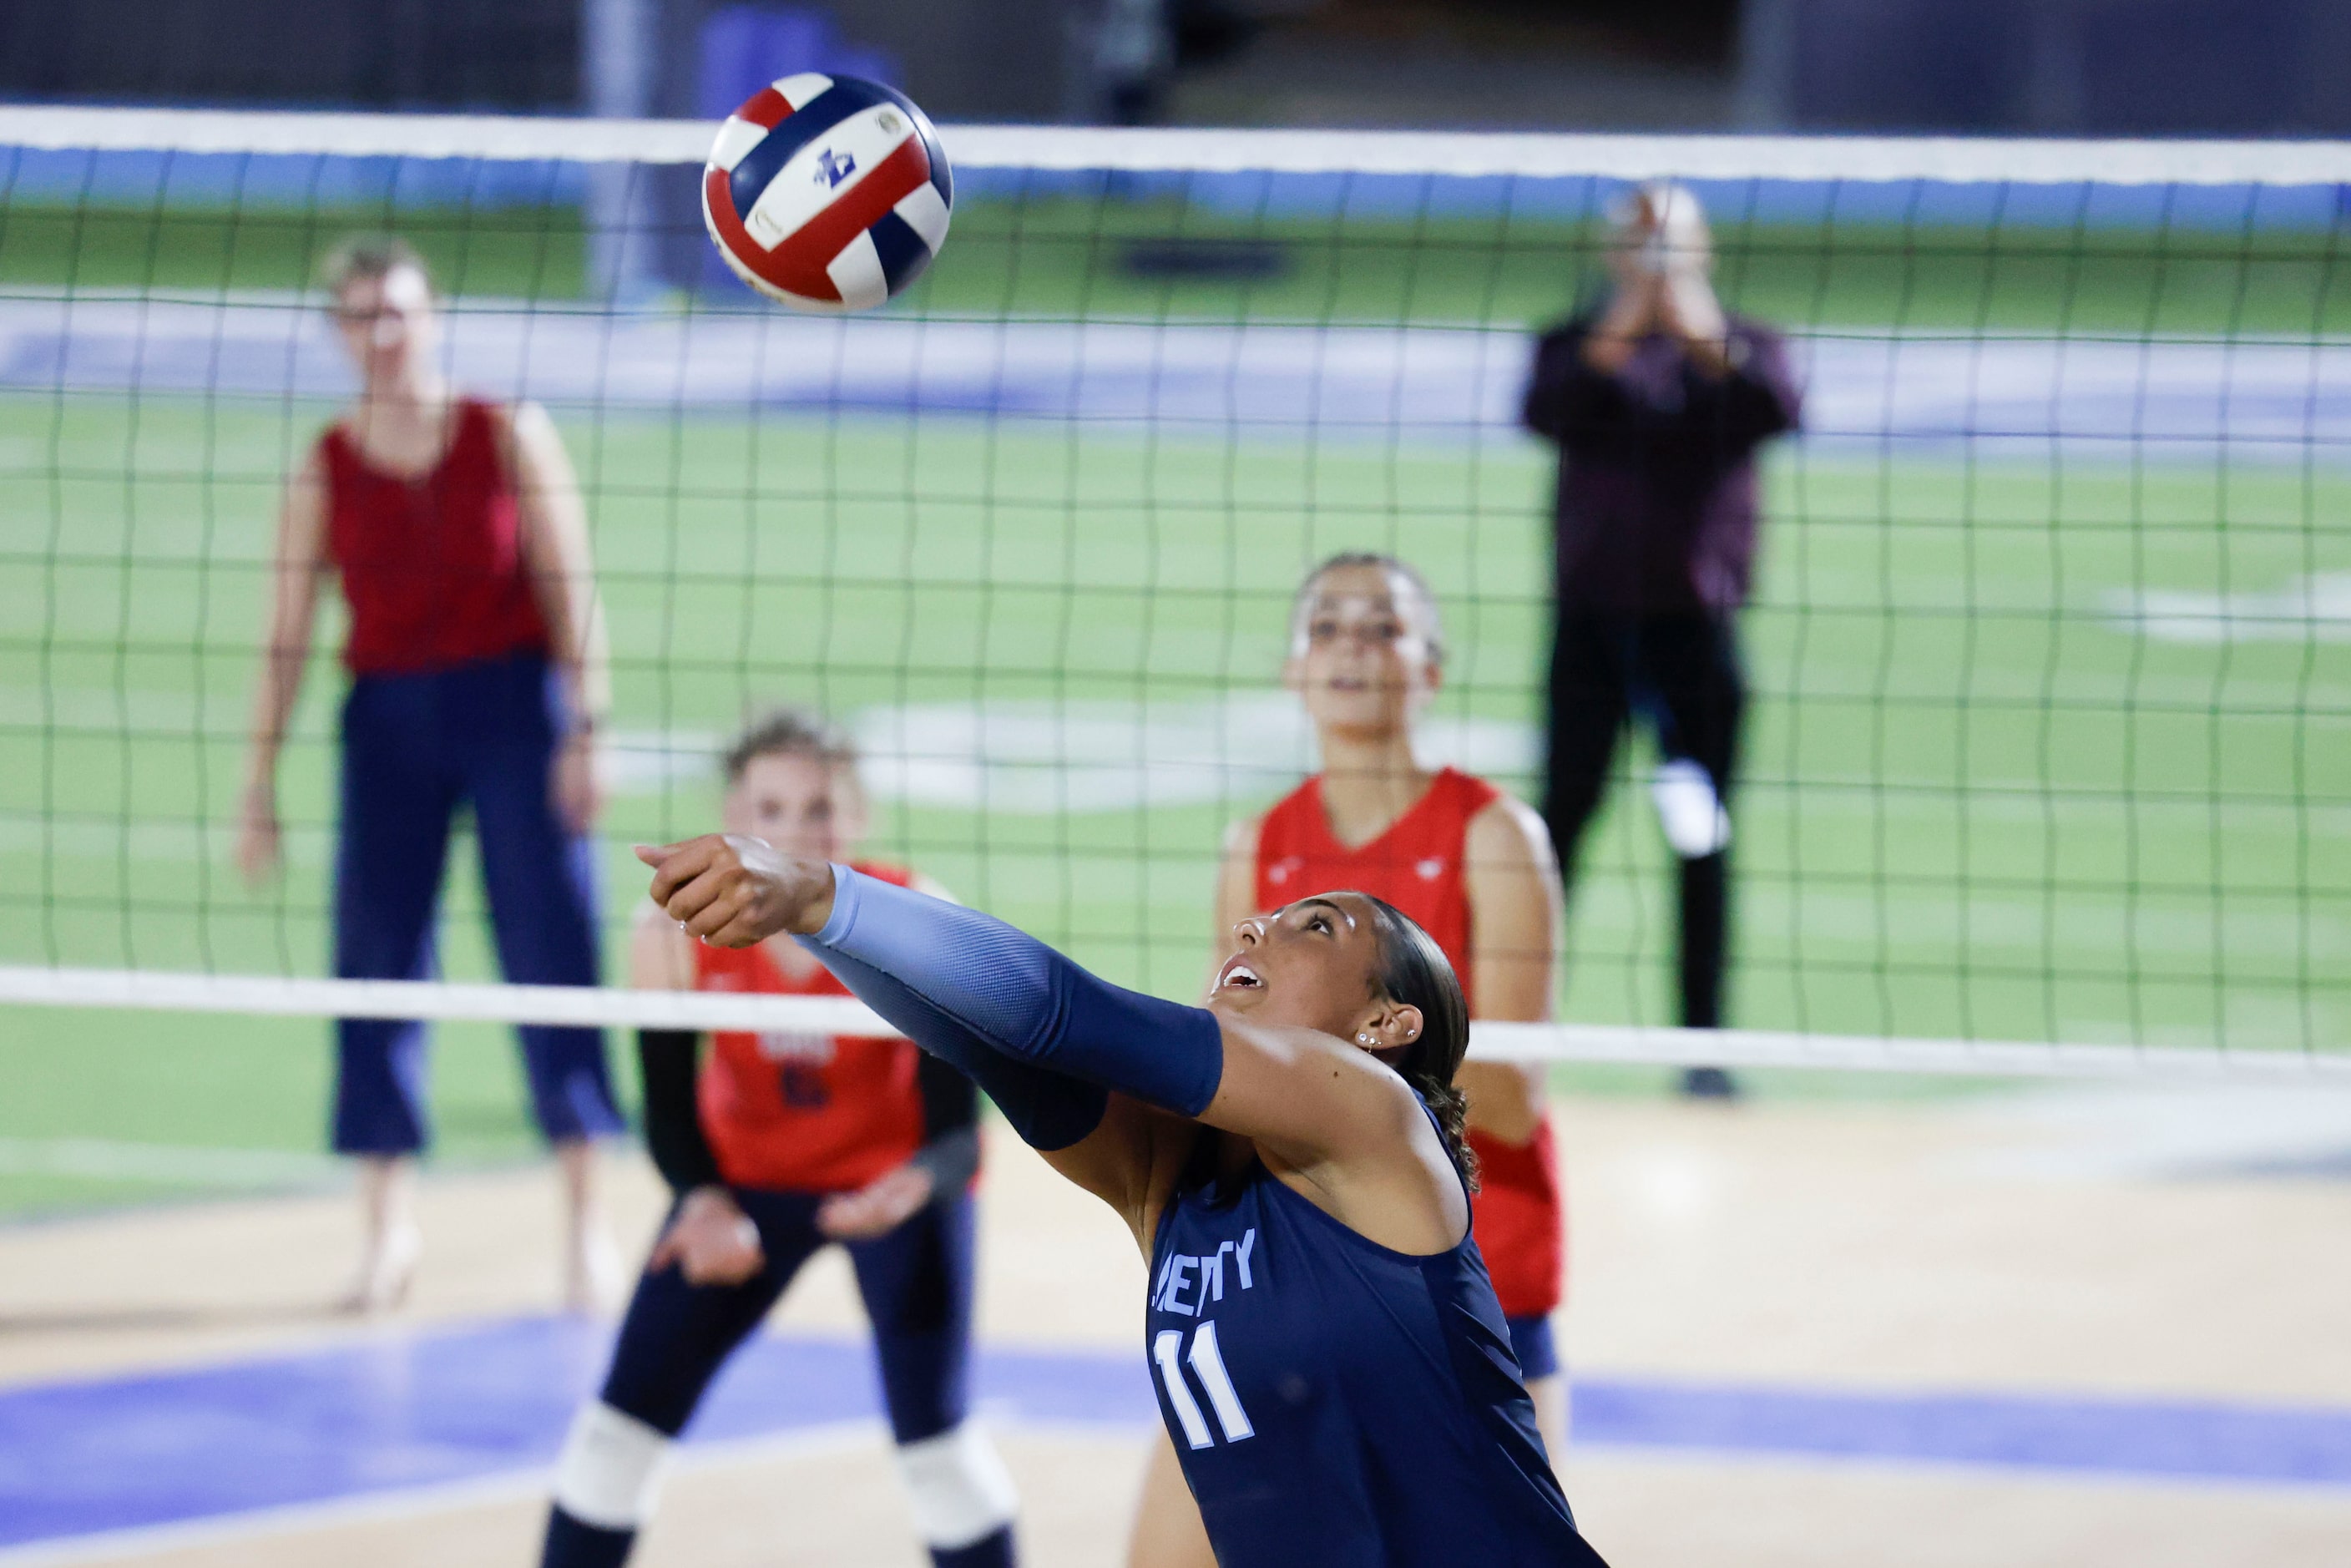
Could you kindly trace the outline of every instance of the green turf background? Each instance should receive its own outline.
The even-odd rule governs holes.
[[[2321,640],[2198,646],[2139,641],[2109,619],[2115,591],[2256,589],[2350,566],[2351,476],[2330,467],[1809,456],[1787,451],[1769,466],[1772,526],[1748,641],[1756,693],[1740,823],[1736,1020],[1755,1027],[1922,1036],[2333,1049],[2345,1036],[2351,649]],[[1411,448],[1088,434],[1048,423],[792,415],[565,418],[593,507],[622,728],[716,732],[761,699],[793,695],[844,712],[872,703],[987,698],[1196,700],[1266,685],[1279,657],[1281,608],[1303,563],[1353,544],[1395,549],[1430,570],[1451,619],[1450,712],[1532,721],[1543,613],[1545,456],[1531,444]],[[256,896],[226,869],[276,486],[328,410],[182,398],[0,397],[0,962],[318,973],[335,672],[318,668],[281,777],[295,838],[287,881]],[[2347,304],[2325,237],[1750,230],[1725,234],[1724,279],[1737,304],[1787,322],[2033,331],[2304,334],[2341,329]],[[1367,225],[1288,230],[1290,271],[1263,285],[1144,283],[1115,264],[1125,235],[1233,236],[1235,225],[1168,207],[1041,204],[958,211],[955,248],[911,306],[948,313],[1479,320],[1510,331],[1560,309],[1587,238],[1580,229]],[[311,1021],[0,1009],[0,1211],[218,1189],[219,1178],[54,1175],[56,1143],[315,1150],[328,1087],[323,1026]],[[1040,818],[893,809],[874,842],[1122,979],[1178,992],[1201,972],[1209,853],[1239,800],[1217,806]],[[95,214],[18,208],[0,225],[0,287],[290,287],[340,217]],[[1626,791],[1593,835],[1572,914],[1563,1017],[1666,1021],[1669,869],[1638,792]],[[578,226],[557,214],[408,224],[464,293],[571,297],[581,278]],[[514,1058],[486,1027],[446,1030],[435,1098],[444,1160],[510,1160],[529,1149]],[[604,832],[614,925],[637,878],[625,844],[705,827],[714,791],[692,779],[615,802]],[[470,869],[450,895],[444,966],[456,977],[490,974]],[[1907,1092],[1935,1085],[1776,1075],[1773,1091]],[[1594,1070],[1582,1086],[1648,1089],[1656,1074]]]

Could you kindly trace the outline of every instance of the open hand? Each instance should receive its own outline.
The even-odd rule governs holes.
[[[761,840],[746,836],[712,834],[665,846],[636,846],[637,858],[654,869],[650,897],[689,934],[715,946],[745,948],[785,930],[807,936],[821,929],[831,915],[833,897],[833,877],[827,862],[787,857]]]
[[[1703,270],[1686,268],[1665,275],[1659,297],[1658,319],[1666,329],[1678,339],[1705,370],[1719,374],[1727,355],[1728,324],[1726,315]]]
[[[852,1240],[875,1237],[897,1227],[930,1201],[935,1187],[930,1171],[912,1164],[896,1166],[857,1191],[835,1194],[826,1198],[817,1210],[816,1222],[820,1233],[836,1239]]]
[[[692,1190],[655,1244],[646,1267],[652,1273],[675,1263],[689,1285],[737,1285],[750,1280],[763,1268],[766,1260],[757,1228],[725,1188],[705,1186]]]

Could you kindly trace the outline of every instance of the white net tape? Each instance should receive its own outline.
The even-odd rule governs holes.
[[[434,982],[381,981],[0,967],[0,1002],[287,1016],[328,1016],[831,1034],[895,1034],[860,1002],[845,998]],[[1473,1025],[1470,1055],[1481,1061],[1697,1064],[1938,1074],[2184,1082],[2298,1082],[2351,1085],[2351,1059],[2292,1052],[1873,1038],[1782,1032],[1487,1021]]]
[[[2351,141],[2040,141],[1950,138],[1782,137],[1086,128],[947,124],[940,132],[954,166],[970,168],[1549,178],[1568,177],[2036,183],[2318,185],[2351,183]],[[696,165],[708,156],[714,127],[700,121],[12,107],[0,109],[0,145],[60,150],[375,156]]]

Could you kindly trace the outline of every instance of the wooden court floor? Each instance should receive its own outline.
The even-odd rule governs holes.
[[[1562,1101],[1559,1113],[1574,1226],[1563,1347],[1593,1390],[1593,1435],[1566,1456],[1569,1491],[1590,1537],[1620,1565],[2260,1564],[2338,1568],[2351,1562],[2351,1456],[2325,1447],[2351,1429],[2351,1103],[2270,1092],[2043,1089],[1952,1101],[1695,1107],[1612,1097]],[[345,1201],[333,1196],[161,1208],[0,1228],[0,1394],[80,1386],[549,1312],[554,1298],[553,1189],[528,1170],[431,1182],[425,1270],[399,1323],[359,1326],[321,1312],[350,1260]],[[690,1449],[637,1561],[650,1564],[919,1565],[877,1426],[866,1421]],[[0,1564],[525,1564],[534,1562],[544,1474],[528,1469],[262,1511],[229,1510],[131,1533],[66,1535],[0,1551]],[[1144,1270],[1117,1222],[1001,1136],[991,1143],[985,1194],[982,1342],[1042,1354],[1132,1352]],[[2128,1436],[2134,1422],[2295,1418],[2324,1451],[2240,1474],[2234,1456],[2178,1469],[1920,1456],[1901,1434],[1975,1402]],[[1144,1447],[1143,1427],[996,1422],[1023,1494],[1027,1560],[1043,1565],[1116,1563]],[[1603,1410],[1603,1393],[1666,1409],[1681,1392],[1758,1391],[1786,1406],[1891,1410],[1914,1426],[1844,1452],[1798,1451],[1771,1438],[1651,1441]],[[785,1335],[852,1331],[859,1320],[844,1268],[820,1260],[778,1313]],[[616,1221],[634,1246],[650,1234],[660,1197],[641,1161],[615,1155]],[[13,1460],[0,1417],[0,1479]]]

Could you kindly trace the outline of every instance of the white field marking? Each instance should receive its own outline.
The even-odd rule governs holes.
[[[1219,700],[1167,702],[1008,700],[877,706],[861,711],[850,722],[862,754],[865,786],[876,798],[918,805],[1017,815],[1057,815],[1254,800],[1288,787],[1316,767],[1312,732],[1296,698],[1280,693],[1249,693]],[[722,742],[712,733],[622,729],[611,732],[604,777],[617,793],[653,793],[679,779],[713,779]],[[1537,732],[1523,722],[1438,716],[1421,725],[1424,760],[1490,776],[1528,777],[1539,759]]]
[[[315,1185],[340,1180],[347,1173],[346,1162],[328,1156],[287,1151],[193,1146],[95,1139],[0,1137],[0,1173],[170,1185],[270,1187],[291,1185]]]
[[[0,812],[0,849],[53,856],[59,860],[112,862],[127,857],[133,861],[201,862],[229,868],[238,831],[228,802],[216,820],[208,822],[131,821],[113,825],[85,821],[57,822],[26,813]],[[308,869],[328,866],[332,861],[331,833],[323,824],[286,823],[282,834],[282,859],[289,865]]]
[[[2142,894],[2134,902],[2119,893],[2085,894],[2060,883],[2048,901],[2024,894],[1985,894],[1956,882],[1933,890],[1908,887],[1879,895],[1784,886],[1749,894],[1759,915],[1805,940],[1863,950],[1965,947],[1980,959],[2001,950],[2037,958],[2062,952],[2135,953],[2141,960],[2228,958],[2239,963],[2306,950],[2313,967],[2338,969],[2351,956],[2351,921],[2322,911],[2341,900],[2340,880],[2311,886],[2306,896],[2319,909],[2305,915],[2288,897],[2222,887],[2191,904],[2184,894]],[[1663,942],[1671,922],[1660,925],[1664,885],[1627,875],[1622,862],[1593,853],[1571,904],[1570,918],[1595,933],[1646,932]],[[1839,824],[1844,835],[1870,833],[1865,819]],[[1889,832],[1888,859],[1899,864],[1901,834]]]
[[[552,1495],[552,1465],[453,1482],[237,1512],[189,1521],[99,1532],[0,1550],[0,1568],[49,1568],[221,1545],[315,1530],[390,1522],[425,1515]],[[865,1450],[887,1451],[888,1431],[879,1420],[861,1420],[752,1438],[682,1444],[673,1452],[671,1475],[735,1465]]]
[[[0,684],[0,727],[85,737],[125,735],[155,745],[244,742],[246,714],[244,686],[207,693],[84,685],[52,687]],[[1302,716],[1257,711],[1295,700],[1246,688],[1222,698],[1169,700],[1151,703],[1009,700],[868,709],[858,722],[889,737],[892,714],[955,716],[943,734],[918,736],[925,744],[947,741],[969,727],[974,714],[1004,716],[1009,745],[1024,720],[1064,715],[1081,722],[1076,740],[1100,747],[1084,733],[1091,722],[1127,716],[1179,727],[1189,739],[1276,740],[1291,761],[1310,758]],[[634,727],[605,731],[602,747],[608,783],[625,792],[713,769],[724,743],[715,732]],[[2137,702],[2192,703],[2201,710],[2214,700],[2213,676],[2153,673],[2071,677],[2060,670],[2044,695],[2067,704],[2105,699],[2120,710]],[[2231,705],[2351,717],[2351,687],[2325,680],[2279,680],[2229,672],[2220,693],[2224,716]],[[2320,637],[2351,622],[2351,572],[2301,580],[2274,595],[2245,595],[2258,619],[2276,620],[2280,608],[2294,608],[2290,622],[2315,622]],[[1446,727],[1460,723],[1440,716],[1429,721],[1433,747],[1481,758],[1489,773],[1529,772],[1540,756],[1538,737],[1531,724],[1468,736]],[[1771,690],[1775,702],[1866,696],[1868,692],[1820,680],[1799,690]],[[2042,679],[2037,673],[1983,695],[2014,702],[2044,698]],[[2118,590],[2105,602],[2109,618],[2137,623],[2146,596]],[[2219,599],[2196,598],[2181,612],[2201,627],[2222,624]],[[1768,601],[1754,607],[1764,617],[1802,613],[1813,606]],[[297,731],[298,743],[322,748],[332,745],[331,734],[322,727]],[[1838,609],[1865,608],[1873,602],[1855,596],[1832,601]],[[1805,782],[1872,789],[1870,780],[1815,780]],[[2063,614],[2063,607],[2033,607],[2033,613]],[[1169,743],[1153,740],[1150,753],[1161,755]],[[0,734],[0,744],[30,737]]]
[[[985,414],[1076,423],[1090,433],[1157,432],[1317,444],[1478,442],[1498,459],[1545,460],[1518,420],[1534,338],[1518,322],[1441,325],[946,319],[721,310],[663,316],[485,300],[450,312],[444,344],[452,376],[486,396],[535,398],[557,410],[790,407]],[[1792,337],[1792,352],[1807,387],[1803,440],[1811,452],[2116,460],[2296,462],[2351,444],[2351,343],[2168,337],[2104,340],[1921,334],[1885,329],[1851,329]],[[347,397],[351,375],[319,312],[274,303],[15,295],[0,302],[0,386],[56,395],[59,391],[266,399]]]
[[[498,1021],[888,1036],[897,1032],[852,998],[434,982],[377,981],[0,967],[0,1002],[286,1016],[466,1019]],[[2325,1054],[2289,1049],[2259,1050],[1904,1039],[1610,1025],[1479,1022],[1472,1025],[1470,1054],[1479,1060],[1807,1068],[1970,1076],[2120,1079],[2150,1082],[2351,1083],[2351,1051]]]
[[[120,687],[90,685],[55,686],[0,685],[0,723],[12,727],[50,727],[59,734],[118,734],[134,728],[142,739],[187,743],[245,737],[250,700],[245,678],[248,672],[240,670],[235,684],[210,693],[157,689],[135,685]],[[149,563],[126,554],[121,564],[132,568]]]
[[[2351,142],[1821,136],[1684,135],[1273,129],[1234,130],[946,124],[937,129],[954,163],[971,168],[1432,174],[1470,177],[1573,177],[2059,183],[2324,185],[2351,183]],[[0,109],[0,144],[47,149],[474,158],[486,160],[700,164],[710,147],[709,121],[20,106]]]
[[[1294,699],[1259,691],[1212,701],[939,704],[868,708],[852,721],[867,756],[867,787],[878,797],[926,806],[1010,815],[1052,815],[1230,802],[1236,810],[1284,789],[1314,767],[1311,733]],[[2151,820],[2196,813],[2198,833],[2214,810],[2224,831],[2351,832],[2351,807],[2320,801],[2127,801],[2118,793],[2037,792],[2031,779],[1987,780],[1973,788],[1849,778],[1772,779],[1751,768],[1747,783],[1749,831],[1784,835],[1960,820],[1978,829],[2107,821],[2126,806]],[[107,863],[124,859],[227,864],[235,831],[224,798],[215,821],[47,821],[25,812],[0,811],[0,849]],[[607,784],[620,796],[656,794],[677,784],[710,789],[722,742],[708,731],[612,730],[601,752]],[[1914,916],[1938,919],[1980,949],[2045,950],[2049,906],[2032,895],[1990,895],[1956,884],[1934,900],[1910,890],[1899,901]],[[1533,727],[1503,720],[1437,718],[1424,726],[1426,759],[1512,781],[1533,777],[1538,742]],[[2304,915],[2269,899],[2232,895],[2223,951],[2310,944],[2313,961],[2331,960],[2351,945],[2351,925],[2322,910]],[[2215,951],[2210,912],[2150,896],[2133,908],[2108,895],[2096,915],[2144,956],[2203,956]],[[1802,888],[1794,900],[1811,936],[1870,945],[1879,941],[1886,901],[1861,894]],[[329,863],[332,841],[325,825],[288,825],[287,859],[306,869]],[[129,706],[149,722],[168,723],[192,699],[181,694],[131,691]],[[1583,890],[1609,922],[1626,917],[1604,877]],[[36,688],[0,687],[0,716],[38,703]],[[119,706],[112,692],[60,692],[58,706]],[[2270,683],[2272,700],[2291,700],[2291,683]],[[2080,915],[2081,895],[2067,892],[2065,914]]]
[[[2216,644],[2253,642],[2351,642],[2351,572],[2329,572],[2294,579],[2275,590],[2217,593],[2167,590],[2112,591],[2105,601],[2116,629],[2158,641],[2199,644]]]
[[[1284,789],[1318,767],[1311,728],[1297,698],[1282,693],[1252,693],[1209,702],[1003,700],[983,705],[944,703],[868,708],[852,719],[869,789],[880,798],[922,805],[1023,815],[1093,812],[1249,800]],[[1432,766],[1448,763],[1480,775],[1527,776],[1539,758],[1537,732],[1525,722],[1436,716],[1420,725],[1422,759]]]
[[[600,771],[607,789],[617,795],[658,794],[675,782],[693,781],[716,786],[724,742],[713,732],[616,729],[604,732],[600,743]]]
[[[2351,921],[2325,912],[2335,894],[2314,884],[2312,911],[2304,915],[2277,894],[2222,888],[2219,941],[2212,904],[2189,904],[2180,894],[2144,894],[2134,904],[2119,893],[2086,894],[2061,885],[2054,903],[2022,894],[1990,894],[1956,883],[1932,892],[1913,887],[1886,896],[1802,887],[1755,895],[1764,913],[1813,940],[1871,951],[1886,942],[1889,913],[1904,923],[1897,946],[1965,946],[1979,956],[2004,951],[2038,958],[2055,949],[2130,951],[2147,963],[2172,958],[2241,962],[2248,955],[2306,952],[2313,966],[2336,965],[2351,954]],[[1613,840],[1593,853],[1571,915],[1592,930],[1655,930],[1654,890],[1645,882],[1627,882]],[[36,820],[0,820],[0,850],[111,865],[122,857],[121,833],[93,823],[46,829]],[[130,847],[134,861],[227,863],[228,831],[214,833],[217,854],[200,857],[195,834],[166,826],[132,825]],[[1967,801],[1963,810],[1977,829],[2002,823],[2042,823],[2043,809],[2032,801]],[[1884,820],[1898,839],[1902,823],[1930,816],[1947,823],[1956,808],[1949,799],[1928,803],[1896,798],[1885,801]],[[289,831],[286,860],[298,868],[324,868],[332,859],[323,831]],[[2112,818],[2112,804],[2054,800],[2048,814],[2059,825]],[[2310,810],[2313,836],[2346,831],[2351,808]],[[1871,812],[1856,807],[1835,831],[1868,833]],[[271,905],[244,904],[231,892],[220,909],[246,915],[266,914]],[[2290,1028],[2259,1048],[2296,1049],[2300,1031]],[[1815,813],[1802,831],[1808,835],[1826,831]],[[2242,821],[2243,811],[2224,806],[2223,823]],[[788,1027],[765,1016],[742,1027]],[[1656,830],[1644,817],[1632,831],[1644,837]],[[281,1009],[295,1016],[323,1016],[305,1007]],[[1785,841],[1783,827],[1769,835],[1771,841]],[[1116,859],[1086,854],[1078,861]]]

